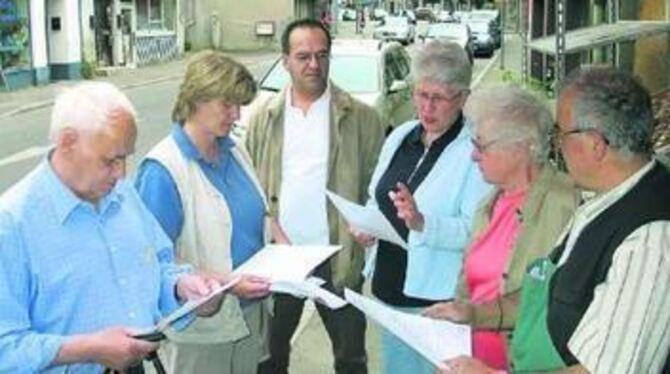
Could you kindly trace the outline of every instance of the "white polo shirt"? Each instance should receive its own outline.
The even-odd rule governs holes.
[[[285,106],[281,181],[279,201],[279,222],[292,244],[329,244],[329,235],[325,195],[328,170],[330,102],[330,87],[327,87],[322,96],[313,103],[305,114],[301,110],[292,105],[292,88],[289,89]]]

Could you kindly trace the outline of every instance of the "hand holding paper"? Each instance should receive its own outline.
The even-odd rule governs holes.
[[[250,259],[235,270],[233,274],[242,277],[247,277],[251,276],[262,277],[270,282],[270,290],[274,292],[288,293],[297,297],[308,297],[320,302],[333,309],[346,305],[344,300],[320,287],[321,283],[312,278],[307,279],[310,273],[319,265],[339,250],[342,246],[305,246],[271,245],[265,247]]]
[[[222,285],[215,277],[201,274],[184,274],[177,279],[176,290],[177,295],[180,299],[189,301],[197,299],[200,300],[214,293],[215,290]],[[206,302],[202,303],[195,312],[199,316],[205,317],[210,316],[218,311],[222,299],[222,295],[217,294],[218,297],[209,297]]]
[[[153,327],[146,329],[136,331],[135,336],[142,335],[146,335],[164,332],[171,325],[185,316],[195,311],[199,307],[215,298],[220,300],[224,293],[230,289],[239,282],[239,277],[235,277],[228,282],[215,288],[207,295],[196,299],[192,299],[188,301],[175,311],[166,317],[162,319]]]
[[[404,239],[399,235],[384,216],[378,209],[359,205],[347,200],[340,196],[329,191],[325,193],[332,203],[353,229],[363,233],[368,234],[380,239],[394,243],[406,249],[409,247]]]

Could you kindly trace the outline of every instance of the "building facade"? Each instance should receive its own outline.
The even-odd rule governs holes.
[[[210,48],[222,50],[250,51],[257,50],[278,49],[280,35],[287,23],[294,19],[304,17],[319,18],[323,12],[328,11],[332,6],[332,1],[326,0],[247,0],[243,1],[233,0],[181,0],[183,5],[183,15],[185,30],[185,41],[188,49],[199,50]]]
[[[180,0],[0,0],[0,89],[14,89],[31,85],[45,84],[55,80],[80,79],[100,67],[127,66],[139,66],[171,60],[184,52],[184,28],[179,19]]]

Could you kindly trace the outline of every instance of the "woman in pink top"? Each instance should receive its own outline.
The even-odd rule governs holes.
[[[472,240],[466,251],[459,287],[459,297],[453,302],[438,303],[426,309],[425,315],[470,324],[473,328],[473,356],[495,369],[504,370],[508,367],[506,334],[514,325],[519,291],[523,274],[530,261],[549,252],[577,205],[578,195],[572,183],[565,174],[558,172],[548,159],[550,151],[550,134],[553,124],[551,114],[538,99],[523,90],[513,87],[497,87],[474,93],[469,100],[466,109],[475,124],[472,157],[478,164],[486,181],[497,187],[493,193],[483,201],[475,215]]]

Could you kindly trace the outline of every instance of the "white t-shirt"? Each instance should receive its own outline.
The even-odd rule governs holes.
[[[281,181],[279,203],[279,222],[292,244],[329,244],[329,234],[325,194],[328,170],[330,105],[330,88],[326,88],[323,95],[312,104],[306,113],[292,105],[291,87],[287,96],[285,107]]]

